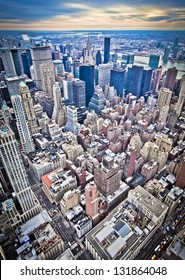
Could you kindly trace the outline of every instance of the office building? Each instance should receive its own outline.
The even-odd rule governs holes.
[[[15,193],[21,207],[22,213],[22,220],[26,220],[32,217],[40,212],[40,206],[29,185],[28,179],[21,155],[15,135],[8,125],[1,123],[0,130],[0,154],[2,161],[3,165],[5,169],[9,179],[12,187]]]
[[[73,141],[69,143],[66,142],[62,144],[62,149],[66,155],[68,160],[71,160],[69,161],[74,162],[76,158],[84,153],[84,151],[81,145],[76,142],[77,141]]]
[[[170,89],[166,88],[161,88],[158,94],[158,98],[157,103],[160,109],[165,106],[169,106],[170,104],[170,103],[172,96],[172,91]]]
[[[86,48],[84,48],[84,54],[83,63],[86,64],[94,64],[94,60],[93,57],[90,43],[90,39],[88,35],[88,39],[86,44]]]
[[[26,52],[23,52],[21,55],[22,63],[23,67],[23,71],[25,75],[26,74],[28,78],[32,79],[31,78],[30,68],[32,64],[32,63],[30,50],[26,50]]]
[[[104,109],[105,97],[102,90],[98,85],[95,89],[95,91],[89,103],[89,110],[93,110],[98,115],[100,115],[102,110]]]
[[[165,87],[171,90],[172,91],[173,91],[177,75],[178,71],[179,70],[175,67],[171,68],[169,68],[166,73],[166,77],[164,83],[164,87]]]
[[[164,202],[168,207],[168,214],[169,216],[172,212],[179,204],[183,194],[183,190],[179,187],[174,186],[169,192],[166,197]]]
[[[160,59],[160,56],[158,55],[151,54],[149,57],[149,64],[148,64],[151,69],[156,70],[158,67]]]
[[[113,68],[113,63],[111,62],[109,62],[105,64],[100,64],[99,66],[98,83],[100,87],[104,90],[106,85],[110,84],[111,72],[111,71]]]
[[[117,69],[112,69],[111,71],[110,82],[110,86],[114,86],[115,90],[116,88],[117,94],[117,95],[121,97],[123,96],[124,88],[124,78],[125,70],[124,70],[120,68],[115,68]]]
[[[70,131],[77,135],[79,133],[80,129],[80,124],[78,123],[77,112],[77,108],[74,106],[69,105],[68,107],[67,105],[67,122],[65,126],[65,129],[68,131]]]
[[[115,163],[113,158],[109,156],[107,156],[103,158],[103,161],[96,166],[94,168],[94,181],[97,186],[98,190],[105,196],[107,196],[111,194],[117,189],[119,188],[120,184],[120,180],[119,165]]]
[[[132,67],[128,67],[128,70],[126,84],[126,94],[132,93],[134,95],[138,98],[140,97],[141,86],[143,74],[143,67],[141,66],[133,65]]]
[[[104,64],[108,63],[110,60],[110,38],[104,38]]]
[[[3,68],[6,73],[6,74],[14,76],[18,75],[16,73],[16,71],[13,59],[12,54],[10,50],[11,49],[9,49],[4,48],[0,49],[0,58]]]
[[[150,89],[152,74],[153,70],[149,68],[150,69],[144,69],[143,72],[142,80],[141,84],[141,88],[140,95],[143,96],[150,91]]]
[[[14,77],[9,77],[5,78],[6,84],[8,89],[9,95],[10,97],[19,93],[19,85],[22,80],[24,83],[25,79],[24,77],[20,77],[16,76]]]
[[[86,102],[86,107],[88,107],[89,102],[94,93],[94,65],[86,64],[79,66],[80,72],[80,80],[84,81],[85,83]]]
[[[88,233],[86,235],[86,248],[92,255],[95,260],[133,260],[152,237],[157,230],[161,225],[165,217],[167,210],[167,206],[158,200],[138,185],[134,190],[129,191],[128,200],[119,205],[119,208],[114,210],[101,222]]]
[[[79,189],[74,189],[76,190],[70,190],[64,193],[63,197],[60,202],[60,204],[61,212],[65,214],[67,211],[75,206],[77,206],[81,201],[81,193]]]
[[[23,104],[22,96],[18,95],[13,95],[11,98],[11,100],[15,115],[16,119],[16,123],[20,139],[22,151],[26,154],[35,151],[35,148],[31,133],[31,128],[30,130],[29,122],[27,121],[25,112]],[[20,84],[20,92],[25,85],[21,83]]]
[[[154,77],[152,85],[152,92],[155,93],[158,91],[159,87],[162,74],[162,66],[158,67],[158,69],[154,71]]]
[[[176,111],[178,116],[180,115],[184,104],[185,98],[185,74],[184,76],[183,74],[181,87],[178,100],[176,104]]]
[[[77,79],[75,79],[75,81],[74,79],[72,83],[73,91],[73,104],[77,107],[84,107],[86,106],[85,93],[85,82],[81,80]]]
[[[53,97],[53,86],[55,82],[55,76],[54,67],[53,63],[43,63],[45,64],[40,64],[40,78],[41,76],[42,89],[47,96],[52,97]]]
[[[18,76],[22,75],[22,71],[21,67],[20,56],[19,51],[16,49],[12,49],[11,51],[13,60],[14,62],[16,73],[17,77]]]
[[[39,46],[31,48],[31,56],[33,64],[34,74],[35,81],[36,85],[36,86],[40,91],[42,88],[42,82],[41,78],[40,65],[43,64],[51,64],[52,62],[51,48],[48,46]]]
[[[62,61],[63,60],[58,59],[57,60],[53,60],[54,69],[55,73],[55,76],[62,76],[64,73],[64,65]]]
[[[170,48],[166,47],[168,48],[165,48],[163,59],[163,62],[167,62],[169,59],[170,52]]]
[[[99,64],[102,64],[102,59],[100,50],[98,50],[96,54],[96,65],[99,66]]]
[[[28,121],[29,127],[31,131],[32,134],[34,134],[38,132],[39,130],[37,123],[37,120],[34,109],[33,100],[31,96],[30,92],[27,85],[23,82],[21,82],[19,86],[19,93],[21,97],[25,113],[27,121]]]
[[[96,224],[98,221],[100,216],[98,211],[99,211],[100,194],[95,183],[94,182],[90,182],[90,183],[86,185],[85,190],[85,199],[86,215],[91,217],[93,221],[93,224]]]

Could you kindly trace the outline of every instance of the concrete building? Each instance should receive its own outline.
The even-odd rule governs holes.
[[[98,190],[105,196],[107,196],[115,191],[120,185],[120,180],[119,165],[115,163],[113,158],[109,156],[107,156],[103,158],[103,161],[96,166],[95,165],[94,172],[94,181],[97,186]]]
[[[143,198],[140,202],[141,204],[136,205],[133,194],[134,189],[129,192],[128,201],[124,202],[101,222],[89,232],[86,236],[86,249],[92,254],[94,259],[99,260],[121,260],[134,259],[140,251],[160,226],[163,221],[167,211],[167,206],[162,203],[152,196],[152,199],[156,199],[155,206],[148,202],[147,206],[145,201],[150,194],[140,187],[142,189],[140,193],[140,189],[137,186],[137,195]],[[145,212],[145,207],[148,209]],[[157,216],[157,219],[153,218]],[[159,204],[160,208],[158,210]]]
[[[65,129],[68,131],[70,131],[77,135],[79,133],[80,129],[80,124],[78,123],[77,112],[77,108],[74,106],[69,105],[68,107],[67,105],[67,122],[65,126]]]
[[[33,172],[37,178],[39,181],[41,177],[42,176],[60,167],[65,168],[66,166],[66,156],[64,152],[60,149],[56,147],[52,147],[52,145],[47,147],[49,148],[45,151],[38,152],[30,155],[27,158],[28,163],[30,168]]]
[[[174,186],[169,192],[166,197],[164,202],[168,207],[168,215],[170,215],[175,208],[179,205],[181,198],[183,194],[183,190],[181,188],[177,187]]]
[[[15,138],[15,135],[8,125],[1,123],[0,126],[0,154],[4,168],[9,179],[12,187],[15,193],[21,207],[22,213],[22,221],[26,220],[32,217],[37,214],[40,210],[40,205],[38,201],[30,188],[26,172],[21,155],[17,142]]]
[[[86,185],[85,190],[85,198],[86,204],[85,202],[86,210],[86,215],[91,217],[93,221],[93,224],[96,224],[98,221],[100,216],[98,212],[99,208],[100,194],[95,183],[94,182],[90,182],[90,183]]]
[[[84,151],[81,145],[80,145],[75,141],[70,142],[72,143],[63,143],[62,145],[62,149],[65,153],[67,157],[67,159],[73,162],[76,158],[84,153]]]
[[[160,109],[165,106],[169,106],[170,104],[170,103],[172,96],[172,91],[170,89],[166,88],[161,88],[158,94],[158,99],[157,103]]]
[[[180,115],[184,104],[185,98],[185,75],[183,75],[182,79],[182,83],[180,91],[178,100],[176,104],[176,111],[178,116]]]
[[[39,65],[40,67],[40,75],[41,79],[42,89],[47,96],[52,97],[53,97],[53,88],[55,81],[55,76],[54,67],[53,63],[43,63]]]
[[[21,96],[17,94],[12,96],[11,95],[11,100],[13,107],[16,119],[16,123],[20,139],[22,149],[25,154],[29,154],[31,152],[35,151],[35,148],[33,140],[31,133],[31,128],[30,130],[29,122],[27,121],[23,103],[22,96]],[[24,85],[21,81],[20,86],[20,93],[22,90],[24,86],[25,88],[25,83]]]
[[[20,76],[18,77],[19,76],[16,76],[12,77],[6,77],[5,79],[9,94],[10,97],[19,93],[19,86],[21,82],[21,81],[25,82],[25,77]]]
[[[77,185],[77,181],[75,176],[70,172],[72,171],[66,171],[62,168],[58,168],[53,171],[41,177],[41,178],[43,185],[42,189],[48,198],[51,203],[59,203],[63,196],[67,191],[76,189]]]
[[[36,86],[40,91],[42,88],[41,76],[40,69],[40,65],[44,63],[44,64],[51,63],[52,63],[52,59],[51,48],[48,46],[40,46],[38,47],[32,47],[31,50],[31,56],[33,64],[34,74],[34,75]]]
[[[178,71],[179,70],[175,67],[171,68],[169,68],[166,73],[166,77],[164,83],[164,87],[167,88],[171,91],[173,91],[175,83],[176,78]]]
[[[113,68],[113,63],[111,62],[109,62],[105,64],[101,64],[100,63],[99,68],[98,83],[100,87],[104,90],[106,85],[110,84],[111,71]]]
[[[76,233],[78,237],[78,238],[82,238],[86,233],[92,229],[92,219],[90,217],[86,216],[85,212],[82,212],[78,217],[73,219],[72,222],[75,229]]]
[[[1,48],[0,51],[0,59],[2,63],[4,70],[7,73],[5,74],[10,74],[10,75],[14,76],[18,75],[16,73],[16,71],[13,59],[12,54],[10,50],[11,49]]]
[[[76,206],[80,203],[81,199],[81,193],[79,189],[74,189],[76,190],[70,190],[66,192],[60,202],[60,204],[61,212],[65,214],[67,211],[75,206]]]
[[[19,86],[19,93],[21,96],[24,109],[26,117],[27,120],[32,134],[34,134],[38,132],[39,130],[37,123],[37,121],[34,109],[33,100],[31,96],[30,91],[27,85],[23,82],[21,82]]]

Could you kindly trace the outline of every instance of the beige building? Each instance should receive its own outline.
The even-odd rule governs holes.
[[[172,91],[167,88],[161,88],[158,94],[158,98],[157,103],[160,109],[165,106],[169,106],[170,104],[171,99],[172,95]]]
[[[45,93],[47,95],[50,97],[53,97],[53,86],[55,82],[55,76],[54,67],[53,63],[48,63],[44,64],[40,64],[40,75],[41,77],[42,89]]]
[[[57,168],[57,169],[41,177],[41,178],[43,185],[42,189],[52,204],[53,203],[59,203],[59,202],[62,198],[62,197],[67,191],[76,189],[77,185],[77,183],[76,176],[71,173],[71,171],[66,171],[62,169],[64,168]]]
[[[30,91],[28,87],[25,83],[22,82],[19,87],[19,92],[21,96],[25,112],[27,120],[28,121],[31,132],[33,134],[37,133],[39,130],[37,123],[37,121],[34,109],[33,100],[31,96]]]
[[[62,144],[62,148],[66,155],[68,160],[72,161],[73,163],[76,158],[84,153],[84,151],[81,145],[76,142],[77,141],[73,141],[70,143],[66,143]]]
[[[130,190],[128,194],[128,201],[133,204],[143,212],[148,218],[152,220],[152,222],[156,225],[161,225],[166,215],[168,208],[167,206],[158,199],[151,194],[143,188],[141,186],[137,186],[134,190]]]
[[[70,209],[79,204],[81,200],[81,193],[79,189],[76,189],[72,191],[70,190],[65,193],[61,201],[60,202],[61,211],[64,213],[65,213]]]
[[[177,207],[183,194],[183,190],[181,188],[177,187],[173,187],[170,191],[166,197],[164,202],[168,207],[168,215],[170,215],[173,210]]]

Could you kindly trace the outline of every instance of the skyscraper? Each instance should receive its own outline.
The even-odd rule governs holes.
[[[28,121],[30,129],[31,129],[31,133],[33,134],[37,133],[39,129],[37,124],[37,120],[35,114],[33,102],[33,100],[30,93],[28,86],[23,82],[21,82],[19,86],[19,93],[22,99],[23,106],[25,111],[27,121]]]
[[[88,107],[89,102],[94,93],[94,65],[86,64],[79,66],[80,70],[80,80],[84,81],[85,83],[86,100],[86,106]]]
[[[94,167],[94,181],[97,186],[98,190],[105,196],[107,196],[111,194],[117,189],[119,188],[120,184],[120,180],[119,165],[114,162],[114,159],[109,156],[106,156],[101,163]]]
[[[10,50],[11,49],[0,49],[0,56],[4,70],[6,73],[7,74],[11,74],[12,76],[16,76],[16,71],[13,59],[12,54]]]
[[[163,62],[167,62],[169,58],[170,52],[170,48],[166,47],[168,48],[165,48],[163,59]]]
[[[61,76],[64,72],[64,66],[62,60],[58,59],[57,60],[53,60],[54,68],[55,72],[55,76]]]
[[[173,48],[174,48],[178,46],[179,38],[177,36],[174,40]]]
[[[98,216],[99,204],[99,193],[97,189],[97,186],[93,183],[95,182],[90,182],[90,183],[86,185],[85,189],[85,193],[86,205],[85,203],[86,209],[86,214],[92,218],[95,222],[99,215]]]
[[[32,137],[31,132],[28,121],[27,122],[26,117],[22,100],[22,98],[20,95],[16,94],[11,97],[11,100],[13,107],[16,119],[16,123],[20,139],[22,149],[25,154],[29,154],[31,152],[35,150],[35,148]],[[26,85],[25,84],[21,82],[20,84],[20,88],[22,88]]]
[[[69,105],[68,107],[67,105],[67,122],[65,126],[65,129],[68,131],[70,131],[77,135],[79,133],[80,129],[80,124],[78,123],[77,108],[74,106]]]
[[[40,74],[42,86],[42,90],[46,93],[44,94],[48,95],[49,97],[53,97],[53,87],[55,80],[55,76],[54,67],[53,63],[43,63],[45,64],[40,64]]]
[[[132,67],[128,67],[128,71],[126,83],[126,94],[132,93],[134,95],[139,98],[140,96],[141,87],[143,72],[143,67],[141,66],[133,65]]]
[[[169,88],[172,92],[175,84],[175,81],[177,76],[178,70],[176,67],[172,67],[174,68],[169,68],[166,73],[166,79],[165,77],[164,87]]]
[[[60,127],[65,125],[66,121],[66,113],[65,106],[66,105],[62,104],[61,97],[61,90],[60,86],[58,82],[55,82],[54,86],[53,87],[54,106],[52,117],[59,126]]]
[[[144,69],[143,72],[142,80],[141,84],[141,88],[140,95],[142,96],[150,90],[151,79],[152,77],[152,72],[153,70],[149,68],[150,69]]]
[[[22,61],[24,74],[26,74],[30,79],[31,77],[30,68],[32,64],[32,61],[31,60],[28,52],[25,52],[21,54]]]
[[[180,115],[181,113],[181,111],[183,107],[185,99],[185,75],[183,75],[182,79],[182,83],[179,95],[178,101],[176,105],[176,109],[177,115]]]
[[[110,84],[111,71],[113,68],[113,63],[111,62],[109,62],[105,64],[100,64],[99,66],[98,83],[100,87],[104,90],[105,86],[109,84]]]
[[[20,76],[22,73],[21,65],[20,60],[19,51],[16,49],[12,49],[11,51],[13,60],[14,62],[16,72],[17,76]]]
[[[25,79],[24,77],[20,77],[14,76],[16,77],[5,78],[6,83],[8,88],[8,90],[10,97],[14,95],[18,94],[19,90],[19,85],[22,80],[24,83]]]
[[[41,76],[40,71],[40,64],[43,64],[52,63],[52,59],[51,48],[48,46],[39,46],[31,48],[31,54],[33,65],[34,70],[34,74],[36,85],[36,86],[40,91],[42,88]]]
[[[110,38],[104,38],[104,63],[108,63],[110,60]]]
[[[159,108],[161,108],[165,106],[169,106],[170,104],[171,99],[172,95],[172,91],[171,91],[167,88],[161,88],[158,94],[158,101],[157,101]]]
[[[100,50],[98,50],[96,54],[96,65],[99,66],[97,65],[102,64],[102,59]]]
[[[112,69],[111,72],[110,82],[110,86],[114,86],[115,90],[116,88],[117,94],[117,95],[121,97],[123,96],[124,84],[124,78],[125,70],[124,70],[120,68],[115,68],[117,69]]]
[[[153,69],[154,70],[156,70],[158,67],[160,59],[160,56],[158,55],[151,54],[149,58],[149,67]]]
[[[18,143],[13,132],[7,124],[6,125],[1,122],[0,127],[0,154],[2,161],[3,165],[5,169],[11,184],[14,191],[21,207],[22,213],[22,220],[24,221],[32,217],[37,214],[40,210],[40,206],[31,189],[28,181],[26,172],[21,155],[18,145]]]
[[[153,81],[152,92],[155,93],[158,91],[159,86],[162,73],[162,66],[158,67],[158,69],[154,71],[154,77]]]
[[[74,103],[74,105],[77,107],[84,107],[86,106],[85,93],[85,82],[81,80],[77,79],[75,79],[72,83],[73,89],[73,93],[74,99],[73,97]]]
[[[94,64],[94,63],[91,47],[89,37],[89,36],[88,34],[88,38],[87,42],[86,47],[84,50],[84,61],[82,61],[86,64]]]

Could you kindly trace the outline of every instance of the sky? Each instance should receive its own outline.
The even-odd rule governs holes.
[[[3,30],[115,30],[185,30],[185,0],[79,0],[81,1],[73,0],[1,0],[0,7],[0,29]]]

